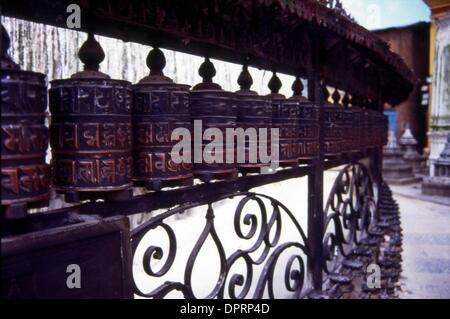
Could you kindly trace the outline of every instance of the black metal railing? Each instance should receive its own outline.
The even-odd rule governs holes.
[[[306,262],[310,252],[306,236],[294,213],[276,199],[261,194],[240,192],[228,195],[220,200],[231,199],[237,203],[233,214],[227,214],[227,221],[230,225],[217,224],[212,202],[202,205],[206,220],[203,228],[188,256],[187,260],[181,262],[184,267],[182,279],[177,281],[164,278],[181,254],[177,245],[182,239],[166,221],[170,217],[184,212],[198,205],[184,205],[160,214],[139,226],[131,232],[132,247],[135,254],[140,245],[145,246],[145,251],[134,270],[142,268],[147,276],[160,279],[155,288],[148,292],[144,292],[145,282],[139,285],[135,274],[135,294],[144,297],[161,298],[175,290],[179,291],[187,298],[199,298],[194,290],[192,280],[194,268],[198,263],[199,252],[203,249],[208,238],[212,239],[216,253],[208,253],[208,260],[203,260],[204,265],[213,265],[211,258],[218,256],[217,269],[206,268],[208,272],[217,273],[217,279],[212,288],[203,298],[261,298],[266,295],[271,298],[277,297],[274,288],[279,264],[283,262],[281,277],[284,281],[286,291],[294,298],[302,296],[307,278]],[[169,240],[165,250],[155,242],[149,242],[145,245],[143,238],[150,232],[161,228]],[[233,243],[230,253],[225,251],[222,237],[217,229],[219,225],[223,234],[223,228],[232,229],[233,236],[227,236],[227,241]],[[291,223],[291,241],[281,241],[284,223]],[[158,271],[154,269],[153,260],[163,260]],[[244,265],[240,271],[235,271],[235,266],[240,263]],[[288,258],[281,258],[289,251]]]
[[[180,291],[185,298],[196,298],[201,297],[194,291],[192,279],[194,267],[198,264],[208,265],[207,270],[218,275],[213,288],[200,298],[274,298],[283,290],[293,298],[309,296],[314,290],[311,279],[314,274],[311,265],[320,264],[324,273],[323,284],[335,278],[344,265],[350,265],[361,270],[368,265],[369,258],[365,263],[351,259],[355,252],[367,245],[380,246],[379,236],[376,191],[372,179],[369,169],[360,162],[356,163],[345,165],[338,174],[328,198],[325,210],[324,233],[313,233],[314,238],[308,238],[302,227],[306,223],[307,215],[292,211],[275,199],[266,195],[244,192],[230,194],[216,200],[184,205],[157,215],[139,226],[131,232],[133,254],[135,262],[133,268],[135,292],[137,296],[151,298],[161,298],[175,291]],[[204,213],[206,221],[204,227],[190,251],[186,260],[181,262],[182,279],[171,280],[169,274],[179,255],[185,256],[178,244],[181,240],[182,234],[175,232],[167,221],[171,216],[183,214],[194,207],[201,207],[195,213]],[[220,229],[232,229],[233,237],[227,236],[225,241],[234,243],[229,253],[224,250],[224,240],[217,230],[216,215],[213,205],[226,199],[237,204],[233,214],[222,211]],[[198,261],[199,252],[204,248],[207,237],[213,240],[216,253],[207,256],[217,256],[219,262],[213,263],[209,260]],[[168,239],[168,247],[162,248],[161,235],[145,242],[144,238],[144,237],[160,228]],[[323,255],[319,255],[312,251],[309,243],[317,237],[323,239]],[[281,236],[288,228],[291,241],[282,241]],[[275,291],[274,286],[275,277],[285,285]],[[244,265],[238,272],[232,267],[240,262]],[[255,204],[249,212],[245,210],[251,203]],[[353,279],[345,276],[344,281]],[[294,228],[287,227],[290,222]],[[241,249],[242,245],[249,248]]]

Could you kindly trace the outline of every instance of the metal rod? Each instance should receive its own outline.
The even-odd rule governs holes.
[[[323,181],[324,159],[324,127],[323,92],[320,81],[320,60],[321,49],[316,37],[312,36],[311,39],[313,45],[314,51],[311,56],[309,82],[308,84],[310,97],[314,96],[314,101],[319,107],[319,121],[320,125],[319,134],[319,158],[313,162],[311,173],[308,176],[308,237],[310,245],[312,260],[307,263],[312,277],[312,283],[315,290],[322,290],[322,285],[323,277],[322,270],[323,248],[324,216],[323,209]]]

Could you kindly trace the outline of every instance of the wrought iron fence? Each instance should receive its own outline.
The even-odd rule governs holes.
[[[183,280],[179,282],[160,279],[162,284],[150,292],[145,293],[135,284],[135,291],[138,296],[159,298],[164,296],[173,290],[180,290],[186,298],[193,298],[198,297],[192,287],[192,273],[197,261],[199,253],[208,238],[212,239],[217,253],[219,257],[219,272],[217,282],[212,290],[207,294],[205,298],[262,298],[267,289],[268,297],[275,298],[274,285],[275,269],[278,264],[281,255],[291,248],[299,251],[295,254],[289,254],[284,269],[284,281],[286,290],[292,293],[292,297],[299,297],[303,291],[306,274],[306,257],[310,254],[305,233],[295,215],[281,203],[275,199],[265,195],[253,193],[240,192],[228,195],[220,200],[230,199],[238,203],[233,214],[227,214],[227,221],[232,224],[233,236],[227,236],[227,241],[234,243],[237,247],[244,246],[249,247],[244,249],[232,249],[230,253],[225,252],[223,241],[216,228],[223,225],[218,225],[215,221],[215,214],[212,202],[202,205],[205,211],[205,225],[194,245],[185,264]],[[161,214],[140,225],[131,233],[132,245],[134,253],[143,242],[145,234],[159,228],[163,229],[169,240],[168,248],[164,250],[156,243],[150,242],[145,245],[145,251],[142,255],[142,266],[146,274],[151,277],[162,277],[168,273],[179,253],[177,245],[177,235],[170,226],[166,223],[166,219],[176,214],[181,214],[186,210],[202,204],[184,205]],[[292,223],[295,233],[292,237],[296,240],[283,242],[281,238],[283,223]],[[154,270],[151,262],[155,259],[159,260],[164,259],[158,271]],[[233,267],[240,262],[245,263],[244,272],[233,271]],[[254,203],[251,211],[247,211],[247,207]],[[261,269],[258,274],[255,270],[259,265]]]

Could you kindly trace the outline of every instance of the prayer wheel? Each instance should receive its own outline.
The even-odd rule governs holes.
[[[236,179],[237,173],[235,159],[235,145],[227,145],[226,140],[226,128],[235,130],[237,123],[237,107],[234,93],[225,91],[218,84],[213,83],[212,79],[216,73],[214,66],[207,57],[200,67],[199,74],[204,81],[194,86],[190,94],[191,119],[193,122],[194,140],[192,152],[193,154],[193,175],[203,181]],[[215,135],[221,135],[221,138]]]
[[[50,109],[52,114],[50,127],[52,152],[53,187],[59,192],[66,194],[66,201],[77,201],[84,198],[91,199],[99,197],[112,200],[128,198],[130,194],[129,189],[133,172],[132,144],[131,103],[131,89],[129,81],[113,80],[109,76],[98,71],[99,65],[104,58],[104,52],[91,33],[79,51],[78,56],[85,65],[84,70],[75,74],[69,79],[51,81],[50,98]]]
[[[382,146],[386,145],[388,142],[388,141],[389,121],[388,116],[384,114],[382,114]]]
[[[245,134],[237,140],[236,157],[237,168],[243,173],[260,172],[261,168],[269,166],[271,164],[262,161],[260,155],[265,156],[270,156],[271,147],[270,140],[272,124],[272,112],[270,99],[259,95],[250,89],[253,81],[246,65],[244,65],[238,80],[240,86],[240,90],[236,92],[237,114],[237,127],[243,129]],[[266,136],[264,137],[259,130],[266,130]]]
[[[271,92],[268,96],[270,98],[272,105],[272,125],[279,130],[279,165],[282,167],[294,167],[298,165],[298,143],[299,110],[298,102],[294,99],[286,99],[285,96],[279,93],[281,86],[281,82],[275,72],[274,72],[269,84],[269,88]]]
[[[378,119],[377,112],[373,110],[369,109],[368,111],[369,121],[369,142],[368,144],[370,148],[376,148],[379,143],[379,138],[378,134],[379,130],[378,131],[379,126],[377,122]]]
[[[362,128],[361,135],[362,139],[361,144],[361,149],[363,152],[368,150],[370,147],[371,142],[370,121],[370,117],[369,113],[367,109],[363,109],[362,112]]]
[[[376,112],[377,137],[376,146],[379,147],[384,146],[387,141],[387,128],[388,130],[387,124],[387,120],[386,116],[382,113],[378,112]]]
[[[1,205],[5,218],[21,218],[25,216],[28,208],[45,206],[48,202],[49,196],[50,168],[46,161],[46,154],[48,146],[48,129],[45,125],[45,113],[47,105],[47,88],[44,74],[20,70],[19,66],[11,60],[7,52],[10,45],[10,39],[2,24],[1,29],[2,40],[1,47],[1,140]]]
[[[319,143],[319,132],[320,128],[319,119],[319,107],[317,106],[306,98],[301,95],[304,87],[299,77],[297,77],[292,86],[293,95],[289,100],[297,101],[299,110],[298,133],[298,158],[301,163],[306,163],[319,157],[320,144]]]
[[[342,153],[343,149],[342,144],[343,146],[342,126],[343,114],[344,108],[338,103],[338,99],[336,99],[337,94],[334,94],[333,103],[328,102],[329,96],[328,90],[325,85],[323,88],[324,96],[324,156],[327,158],[334,158],[339,157]]]
[[[363,129],[362,121],[363,111],[360,107],[353,105],[352,105],[351,109],[353,114],[352,125],[351,137],[352,141],[352,153],[356,153],[360,152],[363,146],[362,143],[362,135],[364,134]]]
[[[182,148],[181,152],[177,153],[182,158],[174,159],[171,154],[174,146],[180,141],[178,136],[172,140],[172,134],[177,129],[183,129],[190,133],[191,129],[189,102],[189,86],[174,83],[171,79],[165,76],[162,71],[165,66],[166,62],[163,52],[157,48],[150,51],[147,60],[147,64],[150,69],[150,75],[144,78],[137,84],[133,86],[133,125],[134,147],[133,155],[134,161],[134,180],[136,185],[143,185],[152,190],[159,190],[164,187],[171,187],[192,185],[193,178],[190,146]],[[190,161],[182,161],[185,155]]]
[[[354,118],[354,113],[352,108],[350,108],[350,100],[349,96],[346,92],[342,99],[342,103],[344,107],[342,111],[342,151],[345,153],[350,153],[354,151],[354,141],[355,139],[354,134],[355,134],[353,118]]]
[[[368,131],[367,133],[368,125],[367,127],[368,122],[367,115],[368,117],[366,110],[362,108],[364,102],[362,98],[358,96],[352,96],[352,108],[354,111],[354,115],[353,122],[356,129],[355,144],[355,152],[365,152],[367,144],[367,139]]]

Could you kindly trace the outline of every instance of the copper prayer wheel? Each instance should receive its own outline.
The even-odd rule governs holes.
[[[352,107],[354,110],[354,124],[357,131],[356,142],[357,152],[365,152],[367,147],[368,135],[368,116],[367,111],[363,108],[364,100],[358,96],[354,96],[352,99]]]
[[[370,148],[374,148],[378,146],[379,142],[379,136],[380,138],[379,131],[379,126],[377,120],[378,120],[377,113],[376,111],[372,110],[368,110],[369,116],[369,133],[370,131],[369,140],[369,146]]]
[[[234,93],[225,91],[218,84],[211,82],[216,73],[214,66],[207,57],[199,69],[199,75],[203,78],[203,82],[196,85],[190,93],[191,120],[193,121],[194,138],[198,128],[202,135],[200,144],[197,150],[196,141],[194,141],[192,150],[193,158],[193,175],[203,181],[236,179],[237,173],[235,159],[235,145],[228,147],[225,142],[226,128],[235,129],[237,124],[237,110],[236,101]],[[209,129],[219,129],[224,138],[222,148],[210,148],[212,141],[204,137],[204,132]],[[227,161],[227,157],[232,160]],[[196,124],[202,125],[197,127]]]
[[[271,92],[268,96],[270,98],[272,106],[272,127],[279,129],[279,165],[282,167],[294,167],[298,165],[298,138],[299,112],[298,101],[294,100],[288,99],[283,95],[278,93],[281,87],[281,82],[275,72],[274,72],[268,86]]]
[[[237,114],[237,127],[241,128],[245,131],[254,129],[256,132],[250,132],[249,137],[242,141],[237,141],[236,162],[237,168],[244,173],[260,172],[261,167],[269,166],[269,164],[260,162],[260,144],[264,142],[267,148],[264,155],[270,156],[271,147],[270,140],[272,124],[272,112],[270,99],[259,95],[250,89],[253,81],[246,65],[244,65],[238,80],[240,86],[240,90],[236,92]],[[267,129],[267,136],[263,142],[262,138],[259,129]],[[245,163],[239,162],[239,152],[243,152]],[[243,143],[243,147],[240,147],[240,143]]]
[[[362,122],[361,139],[361,149],[362,151],[366,151],[370,146],[371,135],[370,128],[370,120],[369,113],[367,109],[363,109],[362,112],[362,119],[361,124]]]
[[[372,113],[370,109],[366,109],[365,112],[365,117],[364,121],[366,126],[365,135],[365,147],[366,149],[370,149],[373,147],[373,143],[374,135],[373,128]]]
[[[9,37],[2,24],[1,29],[2,40],[1,63],[1,178],[1,200],[2,210],[6,218],[20,218],[25,216],[27,208],[40,207],[48,204],[49,194],[50,170],[45,161],[48,144],[48,129],[45,125],[45,113],[47,105],[47,90],[44,74],[20,70],[19,66],[11,60],[7,52],[10,44]]]
[[[379,146],[383,146],[387,144],[388,142],[388,135],[389,125],[388,116],[384,114],[380,114],[382,115],[382,128],[381,126],[382,132],[382,144]]]
[[[298,133],[298,158],[301,163],[306,163],[313,159],[318,159],[320,147],[319,140],[319,132],[320,128],[319,119],[319,108],[306,98],[301,95],[304,88],[301,80],[297,77],[292,86],[293,95],[289,100],[297,101],[299,110]]]
[[[50,109],[52,114],[50,127],[52,152],[53,187],[59,192],[66,193],[66,201],[78,201],[78,199],[99,197],[113,200],[130,196],[127,190],[131,185],[133,163],[132,156],[131,91],[130,82],[110,79],[109,76],[98,71],[99,65],[104,58],[104,52],[98,43],[90,33],[88,38],[79,51],[78,56],[85,65],[84,70],[75,74],[69,79],[51,81],[50,98]]]
[[[342,124],[343,112],[343,108],[334,98],[334,103],[327,102],[329,97],[328,89],[324,86],[324,143],[324,156],[327,158],[334,158],[338,157],[342,154],[343,148]]]
[[[377,134],[378,138],[377,143],[377,147],[381,147],[387,143],[387,120],[386,116],[382,113],[378,112],[376,112],[377,120]]]
[[[350,134],[352,141],[352,148],[351,152],[355,153],[360,152],[363,146],[362,143],[363,127],[362,123],[363,111],[360,107],[352,105],[351,109],[352,111],[352,125],[351,136]]]
[[[380,147],[384,145],[385,131],[384,127],[385,123],[385,116],[383,112],[376,111],[376,121],[378,137],[377,142],[377,147]]]
[[[190,147],[182,148],[185,153],[179,156],[189,156],[189,162],[182,162],[172,159],[171,153],[173,148],[179,141],[178,139],[172,140],[172,134],[175,129],[182,128],[191,132],[189,101],[189,86],[174,83],[171,79],[165,76],[162,71],[166,63],[165,57],[160,49],[156,48],[149,52],[147,59],[147,64],[150,69],[150,75],[144,78],[137,84],[133,86],[133,125],[134,147],[133,155],[134,161],[134,180],[136,185],[143,185],[152,190],[159,190],[164,187],[171,187],[192,185],[193,180]]]

